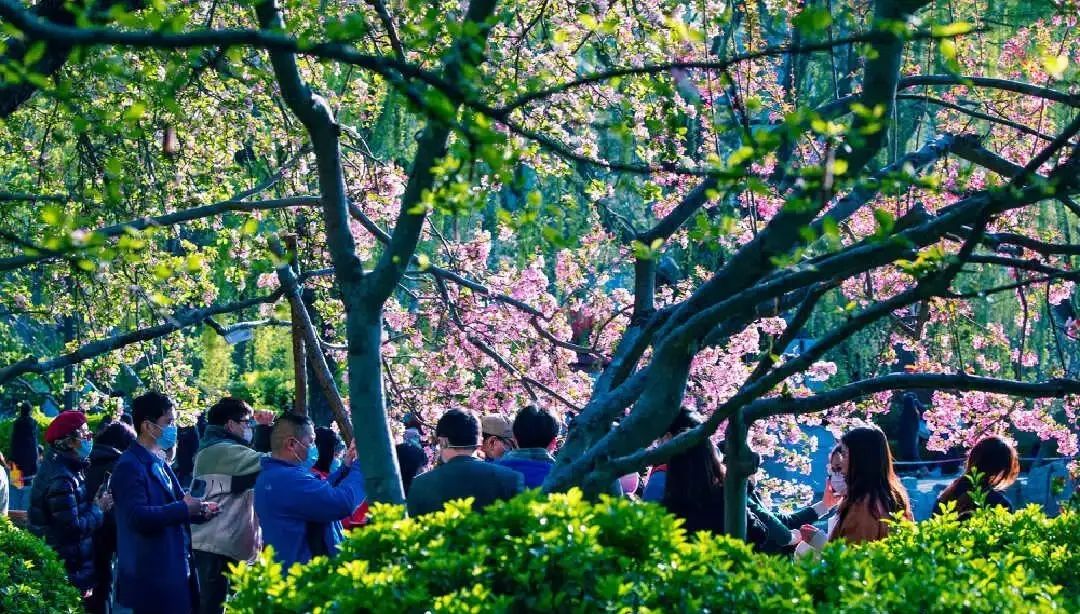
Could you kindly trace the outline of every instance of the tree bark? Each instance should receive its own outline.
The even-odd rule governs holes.
[[[308,395],[308,359],[305,344],[304,317],[307,313],[306,306],[300,301],[290,300],[291,321],[292,353],[294,365],[294,396],[293,413],[304,416],[308,415],[307,399]],[[295,235],[287,235],[284,239],[290,260],[289,265],[297,276],[299,272],[297,250],[297,241]]]
[[[724,484],[724,526],[726,535],[745,540],[747,528],[748,480],[757,471],[759,460],[758,455],[750,450],[748,443],[748,425],[742,417],[741,411],[737,413],[729,419],[725,435],[724,461],[726,470]]]

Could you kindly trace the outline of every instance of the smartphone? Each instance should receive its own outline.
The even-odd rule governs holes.
[[[111,487],[111,472],[106,472],[102,483],[97,491],[96,496],[99,497],[103,494],[109,492]]]
[[[205,479],[198,478],[193,480],[190,491],[190,496],[201,499],[205,497],[206,489],[207,485]]]

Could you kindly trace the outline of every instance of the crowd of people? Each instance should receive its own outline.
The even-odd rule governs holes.
[[[104,424],[93,434],[82,412],[63,411],[47,426],[43,458],[21,458],[18,493],[29,491],[29,525],[62,559],[70,582],[82,592],[87,612],[123,611],[186,614],[223,612],[229,590],[228,567],[251,561],[267,546],[283,570],[318,556],[334,556],[345,531],[366,524],[367,506],[363,475],[354,452],[333,429],[315,427],[309,418],[287,412],[274,419],[236,398],[223,398],[202,415],[203,430],[182,445],[174,403],[161,393],[150,392],[134,399],[130,414]],[[441,510],[448,501],[471,498],[474,511],[543,484],[555,464],[558,444],[565,428],[552,411],[527,405],[512,420],[499,416],[478,417],[468,410],[450,409],[440,417],[433,431],[434,467],[430,469],[418,423],[409,428],[396,450],[410,516],[419,516]],[[850,429],[831,452],[823,499],[786,515],[769,509],[751,483],[747,491],[746,538],[757,551],[801,555],[820,549],[829,541],[865,542],[885,538],[894,515],[913,518],[907,496],[894,471],[888,440],[876,427]],[[651,469],[644,480],[636,473],[615,481],[611,492],[661,504],[683,521],[686,530],[724,532],[725,473],[719,448],[708,438]],[[964,474],[942,492],[937,512],[953,508],[963,519],[979,505],[1013,506],[1001,492],[1016,479],[1019,469],[1016,450],[1000,437],[986,437],[971,450]],[[690,411],[680,410],[659,444],[699,425],[702,421]],[[185,475],[178,476],[177,448],[194,447]]]

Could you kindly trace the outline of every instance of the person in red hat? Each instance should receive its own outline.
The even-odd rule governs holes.
[[[45,436],[49,449],[33,483],[28,519],[32,531],[44,539],[64,563],[69,581],[81,591],[85,600],[91,596],[95,581],[93,534],[103,525],[104,513],[112,507],[111,495],[88,492],[85,486],[85,472],[93,441],[84,413],[76,411],[67,411],[59,414],[47,428]]]

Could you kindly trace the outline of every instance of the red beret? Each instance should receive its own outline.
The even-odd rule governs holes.
[[[86,423],[86,415],[79,411],[64,411],[54,418],[46,430],[45,437],[47,443],[51,444],[70,435]]]

